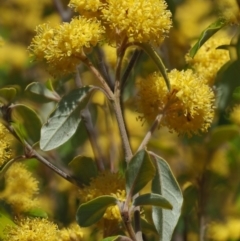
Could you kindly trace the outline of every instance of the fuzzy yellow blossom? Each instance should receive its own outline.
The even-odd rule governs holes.
[[[69,241],[73,240],[75,241],[79,241],[83,240],[83,232],[79,225],[76,223],[71,224],[68,228],[61,229],[59,232],[59,237],[58,241]]]
[[[94,46],[102,39],[102,35],[104,31],[103,27],[101,27],[99,22],[95,20],[89,20],[84,18],[75,18],[69,23],[64,23],[56,27],[51,27],[47,24],[39,25],[36,30],[37,34],[33,39],[31,44],[29,47],[31,54],[36,60],[45,61],[47,62],[50,72],[54,74],[58,73],[65,74],[77,71],[76,70],[76,67],[84,57],[84,50],[89,49]]]
[[[123,177],[116,173],[112,173],[105,171],[101,173],[97,176],[97,177],[91,180],[90,185],[80,190],[80,199],[82,203],[89,201],[103,195],[111,195],[115,197],[120,201],[124,201],[126,197],[125,186],[125,181]],[[117,205],[115,206],[108,207],[104,215],[104,218],[110,220],[121,220],[121,216],[118,208]]]
[[[90,17],[100,17],[100,12],[99,10],[102,5],[103,2],[106,2],[103,0],[70,0],[70,1],[68,6],[74,10],[74,11],[79,13],[81,16]]]
[[[38,192],[39,188],[38,187],[38,182],[32,175],[25,167],[23,163],[14,163],[7,171],[5,175],[5,185],[4,189],[0,193],[0,198],[9,204],[10,204],[15,213],[19,213],[26,212],[30,210],[39,206],[39,203],[35,196]]]
[[[239,125],[240,127],[240,105],[236,105],[233,109],[231,113],[230,114],[230,119],[233,123]]]
[[[150,121],[154,120],[158,114],[163,114],[161,125],[167,126],[171,131],[173,130],[180,134],[186,134],[190,136],[193,134],[199,134],[199,132],[206,132],[208,128],[209,128],[214,116],[214,107],[213,109],[214,96],[213,92],[209,86],[204,83],[205,82],[202,78],[195,74],[191,70],[181,71],[173,70],[169,73],[169,77],[171,85],[171,91],[169,92],[164,81],[163,77],[156,73],[149,76],[145,79],[141,79],[137,81],[138,94],[137,99],[138,112],[144,114],[138,118],[142,120],[146,119]]]
[[[163,0],[151,0],[147,1],[143,0],[107,0],[105,5],[103,3],[102,12],[102,16],[103,22],[111,31],[113,36],[118,36],[115,38],[122,38],[127,37],[129,41],[143,42],[151,42],[156,44],[160,44],[168,33],[172,23],[171,20],[171,12],[167,8],[167,3]]]
[[[37,218],[27,218],[19,221],[18,225],[16,226],[6,228],[5,233],[6,231],[6,237],[3,241],[58,241],[58,230],[57,225],[45,219]]]
[[[188,63],[197,73],[202,75],[209,85],[213,85],[216,77],[217,73],[222,66],[230,60],[229,51],[222,49],[217,49],[218,46],[230,44],[231,38],[226,36],[222,37],[217,35],[216,37],[213,37],[208,40],[199,50],[196,55],[192,58],[188,55],[187,54],[186,59]]]
[[[5,126],[1,123],[0,124],[0,167],[7,161],[11,159],[13,154],[12,152],[11,145],[12,140],[10,135],[8,131]]]

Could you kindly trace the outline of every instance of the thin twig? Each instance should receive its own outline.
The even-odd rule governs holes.
[[[69,22],[72,16],[72,12],[71,9],[67,8],[69,9],[64,9],[63,5],[61,1],[62,0],[53,0],[53,2],[62,19],[63,22]]]
[[[144,138],[137,151],[139,151],[145,147],[148,143],[154,132],[158,127],[162,119],[163,115],[164,114],[159,114],[155,119],[155,120],[147,133]]]

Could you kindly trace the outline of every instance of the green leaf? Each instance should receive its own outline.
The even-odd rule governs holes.
[[[146,150],[141,150],[135,154],[130,161],[128,167],[126,171],[126,185],[127,193],[130,193],[132,196],[138,192],[154,177],[155,173],[155,169],[153,164]]]
[[[141,206],[148,205],[160,207],[166,209],[170,209],[171,211],[173,207],[172,206],[170,202],[161,195],[154,193],[149,193],[138,196],[135,200],[134,198],[133,205],[136,206]]]
[[[83,156],[77,156],[68,164],[70,168],[76,177],[82,182],[86,185],[88,185],[93,177],[96,177],[98,173],[96,165],[93,159],[89,157]]]
[[[41,98],[41,100],[46,102],[53,101],[59,101],[60,99],[59,95],[54,91],[50,90],[45,86],[41,83],[37,82],[33,82],[27,86],[25,90],[32,93],[33,94],[37,97],[39,98],[37,99]]]
[[[240,86],[236,88],[235,88],[233,92],[232,96],[235,101],[240,101]]]
[[[0,100],[7,103],[11,103],[14,99],[17,93],[17,92],[16,88],[12,87],[3,87],[5,88],[1,88],[0,91]]]
[[[76,219],[78,223],[81,227],[87,227],[95,223],[101,219],[104,214],[106,210],[109,206],[113,206],[117,204],[117,200],[115,197],[106,195],[105,196],[101,196],[90,201],[86,203],[80,205],[77,211],[76,218]]]
[[[165,81],[167,87],[170,92],[171,87],[169,78],[167,73],[166,68],[163,63],[161,58],[153,47],[149,44],[143,43],[139,43],[138,46],[142,48],[149,56],[153,61],[154,62],[161,73]]]
[[[50,116],[46,124],[45,123],[41,130],[40,148],[45,151],[51,150],[58,147],[63,144],[71,138],[75,132],[81,120],[80,116],[80,112],[87,104],[90,97],[90,93],[98,87],[90,86],[86,86],[81,88],[73,90],[68,94],[62,98],[62,99],[57,105],[54,111]]]
[[[21,139],[25,139],[26,140],[32,144],[37,142],[40,138],[40,131],[42,124],[40,119],[36,112],[32,109],[25,105],[19,104],[12,107],[12,120],[18,124],[13,126],[19,130],[15,130],[20,136],[21,134]]]
[[[48,214],[43,210],[39,208],[35,208],[35,209],[30,210],[24,214],[28,215],[26,216],[37,217],[44,218],[48,218]]]
[[[218,31],[226,25],[226,23],[225,19],[221,18],[219,19],[207,27],[201,34],[197,42],[191,49],[189,53],[192,58],[196,55],[197,52],[204,43],[212,36]]]
[[[211,133],[210,140],[208,146],[209,148],[213,148],[213,149],[218,147],[224,143],[229,142],[227,141],[231,140],[239,135],[239,127],[234,125],[222,125],[214,128]]]
[[[128,237],[120,235],[117,236],[113,236],[102,239],[101,241],[131,241],[133,240]]]
[[[5,235],[4,233],[4,229],[8,226],[16,226],[16,224],[15,224],[7,213],[7,212],[2,209],[0,209],[0,239],[4,239]]]
[[[179,217],[181,213],[181,209],[183,201],[182,193],[178,184],[167,162],[158,156],[154,153],[151,152],[149,153],[154,160],[157,171],[152,183],[152,192],[163,195],[168,201],[172,204],[173,208],[172,210],[166,210],[159,207],[152,206],[152,216],[154,224],[160,236],[160,240],[169,241],[171,240],[172,234],[178,221]]]

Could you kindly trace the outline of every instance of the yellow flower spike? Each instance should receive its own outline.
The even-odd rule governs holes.
[[[169,73],[169,77],[171,85],[171,90],[169,93],[162,76],[155,73],[147,77],[146,80],[141,79],[137,81],[138,94],[137,97],[137,104],[138,112],[143,114],[138,118],[141,120],[153,121],[160,112],[164,115],[161,124],[168,127],[170,131],[174,131],[180,134],[186,134],[190,136],[193,134],[197,134],[200,132],[206,132],[208,128],[209,128],[214,116],[214,109],[213,105],[214,101],[214,94],[210,87],[206,85],[204,80],[190,70],[182,71],[173,70]]]
[[[94,46],[103,39],[102,34],[104,33],[104,29],[96,19],[89,20],[85,18],[79,18],[75,18],[69,23],[63,23],[62,25],[52,28],[47,24],[39,25],[36,30],[37,34],[33,39],[31,44],[29,47],[31,54],[36,60],[45,61],[49,64],[49,72],[53,74],[65,74],[77,71],[76,70],[76,67],[84,56],[84,49],[89,49]]]
[[[123,177],[122,177],[117,173],[112,173],[108,171],[103,171],[105,172],[102,172],[95,178],[90,182],[90,185],[80,190],[80,199],[82,203],[86,202],[103,195],[110,195],[116,197],[119,201],[124,201],[126,197],[125,186],[125,181]],[[104,218],[110,220],[116,220],[120,221],[121,220],[121,216],[119,210],[117,206],[108,207],[104,215]]]
[[[6,239],[5,237],[4,241],[28,241],[32,240],[37,241],[58,241],[58,230],[57,226],[53,223],[45,219],[37,218],[29,219],[31,218],[27,218],[19,221],[18,226],[16,226],[10,227],[5,230],[6,234]]]
[[[112,0],[108,0],[106,4],[103,4],[102,11],[102,15],[103,23],[113,31],[116,34],[124,38],[126,36],[130,41],[134,41],[142,43],[151,42],[155,44],[160,44],[163,40],[171,27],[172,23],[171,18],[171,12],[167,8],[167,3],[163,0],[151,0],[147,1],[143,0],[122,0],[118,1]]]

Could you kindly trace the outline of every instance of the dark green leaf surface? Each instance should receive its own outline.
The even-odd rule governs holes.
[[[138,196],[135,200],[134,198],[133,205],[136,206],[142,206],[147,205],[160,207],[166,209],[172,209],[172,206],[170,202],[165,198],[161,195],[154,193],[148,193]]]
[[[226,22],[224,19],[221,18],[219,19],[207,27],[201,34],[197,42],[191,49],[189,53],[192,58],[196,55],[197,52],[204,43],[212,36],[218,31],[225,26]]]
[[[79,124],[81,120],[80,116],[80,112],[86,105],[90,97],[90,93],[97,87],[91,86],[87,86],[74,90],[62,98],[62,100],[57,104],[56,108],[42,128],[41,131],[40,148],[45,151],[51,150],[58,147],[63,144],[71,138],[76,131]]]
[[[100,241],[131,241],[133,240],[125,236],[119,235],[118,236],[114,236],[105,238]]]
[[[152,206],[152,216],[154,224],[160,236],[160,240],[169,241],[171,240],[172,234],[178,221],[179,217],[181,213],[181,209],[183,201],[182,193],[176,180],[167,162],[158,156],[154,153],[150,152],[151,156],[155,162],[155,164],[157,171],[152,183],[152,192],[159,194],[163,196],[172,204],[173,208],[172,210],[166,210],[159,207]]]
[[[30,210],[25,214],[32,217],[33,217],[48,218],[48,214],[43,210],[39,208],[35,208],[35,209]]]
[[[40,119],[36,112],[32,109],[25,105],[19,104],[13,107],[12,115],[12,120],[16,123],[18,124],[13,127],[18,128],[17,133],[21,135],[21,138],[26,140],[32,144],[38,142],[40,138],[40,131],[42,124]]]
[[[105,195],[92,200],[86,203],[80,205],[77,211],[76,218],[76,219],[78,223],[81,227],[87,227],[95,223],[101,219],[104,214],[106,210],[109,206],[113,206],[117,204],[117,200],[115,197],[111,196]]]
[[[126,171],[126,185],[127,193],[131,192],[131,195],[133,195],[140,191],[149,181],[151,181],[155,174],[155,169],[153,164],[151,160],[150,159],[148,152],[145,150],[141,150],[134,155],[129,163],[129,165]]]
[[[96,165],[93,159],[89,157],[83,156],[77,156],[68,164],[70,168],[76,177],[82,182],[86,185],[88,185],[91,180],[91,178],[96,177],[98,172],[97,169]]]
[[[235,90],[233,92],[233,96],[234,100],[238,101],[239,103],[240,101],[240,87],[239,87],[235,88]]]
[[[60,98],[56,92],[48,89],[48,88],[41,83],[37,82],[33,82],[26,87],[26,91],[28,91],[36,95],[43,100],[48,101],[58,101]]]
[[[12,220],[10,217],[4,210],[0,209],[0,239],[2,240],[4,238],[5,234],[4,235],[4,230],[6,227],[7,226],[14,226],[16,225]]]
[[[0,100],[7,103],[11,103],[14,99],[17,93],[17,92],[16,88],[12,87],[4,87],[6,88],[1,88],[0,91]]]

